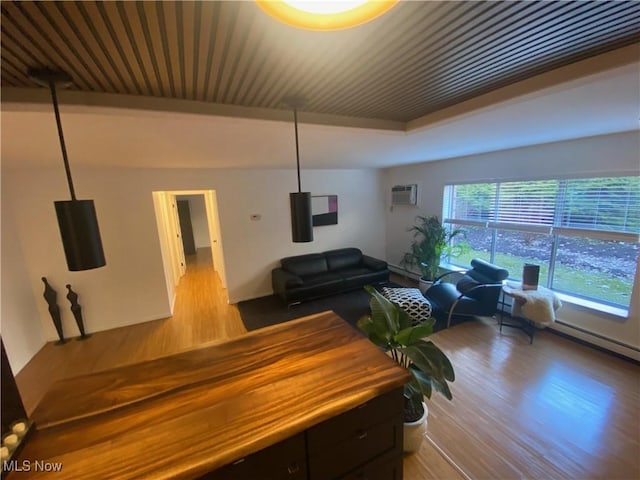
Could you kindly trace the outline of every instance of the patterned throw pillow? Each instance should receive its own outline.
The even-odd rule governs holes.
[[[421,323],[427,320],[431,317],[431,304],[422,294],[418,288],[399,288],[383,287],[382,294],[391,301],[397,304],[417,323]]]

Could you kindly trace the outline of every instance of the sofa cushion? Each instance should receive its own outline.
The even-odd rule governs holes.
[[[324,252],[329,270],[333,271],[353,267],[360,266],[362,263],[362,252],[357,248],[344,248]]]
[[[482,284],[467,275],[465,275],[457,282],[456,286],[457,290],[461,293],[475,298],[474,292],[470,291],[474,288]]]
[[[363,275],[368,274],[373,272],[366,268],[357,266],[357,267],[348,268],[344,268],[339,270],[334,270],[331,272],[339,275],[343,277],[350,277]]]
[[[302,299],[308,299],[331,294],[340,291],[344,288],[344,279],[338,275],[330,273],[324,273],[305,277],[304,285],[288,289],[287,294],[287,298],[292,301],[296,301]]]
[[[325,272],[327,273],[323,273],[306,276],[304,279],[304,287],[314,287],[322,285],[331,284],[340,284],[343,280],[341,276],[337,274],[329,272]]]
[[[343,277],[346,288],[354,288],[361,287],[367,284],[371,284],[386,281],[389,279],[389,271],[373,271],[363,268],[355,268],[353,269],[345,269],[337,271],[336,273]]]
[[[437,283],[432,286],[426,291],[425,295],[434,307],[449,305],[455,301],[460,296],[460,292],[457,290],[456,286],[450,283],[443,282],[441,283]]]
[[[302,255],[284,258],[281,261],[281,265],[283,269],[301,277],[305,277],[328,272],[327,262],[323,254],[305,254],[307,255]]]
[[[388,269],[388,265],[386,261],[380,260],[363,254],[362,259],[362,265],[367,268],[374,271],[382,271]]]

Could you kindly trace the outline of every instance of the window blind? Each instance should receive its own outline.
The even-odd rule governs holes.
[[[640,233],[640,177],[621,177],[619,178],[607,178],[567,180],[559,207],[557,226],[602,231]]]
[[[640,176],[575,179],[557,179],[517,182],[505,182],[453,185],[446,186],[447,190],[444,215],[448,223],[475,225],[486,225],[492,228],[498,228],[589,237],[628,241],[637,241],[640,230]]]

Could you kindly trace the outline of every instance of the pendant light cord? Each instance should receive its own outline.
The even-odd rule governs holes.
[[[51,93],[58,132],[64,163],[67,179],[72,201],[76,201],[76,197],[71,174],[62,128],[58,105],[55,85],[55,81],[50,81],[49,85]]]
[[[299,152],[298,133],[297,114],[297,110],[295,107],[293,111],[294,113],[295,138],[296,150],[297,172],[298,188],[298,192],[301,193],[301,186],[300,165]]]

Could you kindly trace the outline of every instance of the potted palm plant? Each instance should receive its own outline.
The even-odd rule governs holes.
[[[363,288],[371,295],[370,304],[371,313],[359,319],[357,325],[369,338],[374,343],[387,352],[399,364],[410,372],[412,380],[404,386],[405,405],[404,448],[406,452],[414,452],[418,450],[424,438],[428,410],[423,397],[431,398],[432,390],[442,393],[448,400],[453,398],[447,382],[453,382],[455,377],[453,368],[447,356],[434,344],[424,338],[431,335],[434,323],[433,319],[418,325],[412,325],[412,320],[408,314],[396,304],[390,301],[369,285]]]
[[[459,242],[452,246],[451,240],[465,233],[460,229],[454,229],[450,232],[443,226],[437,215],[428,217],[422,216],[416,216],[416,223],[408,231],[413,232],[413,239],[409,251],[404,254],[400,264],[407,270],[412,267],[419,268],[421,275],[419,282],[419,287],[423,294],[430,287],[437,275],[441,257],[445,254],[451,258],[459,257],[466,249],[466,243]]]

